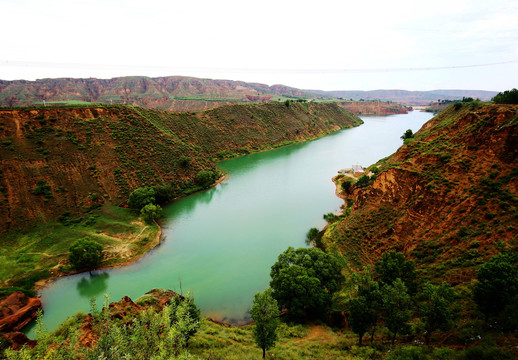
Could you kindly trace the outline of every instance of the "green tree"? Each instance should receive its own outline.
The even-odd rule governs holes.
[[[128,205],[132,208],[138,210],[142,209],[145,205],[150,204],[154,204],[156,200],[155,195],[155,190],[151,187],[142,187],[138,188],[131,193],[128,200]]]
[[[313,227],[314,228],[310,228],[306,234],[306,239],[305,241],[307,245],[311,244],[313,241],[315,244],[317,238],[319,234],[319,230],[317,228]]]
[[[392,346],[394,343],[398,333],[406,333],[410,326],[406,323],[410,320],[411,314],[411,300],[405,285],[402,280],[398,278],[393,283],[393,285],[385,285],[382,290],[383,292],[383,307],[385,311],[384,318],[385,325],[392,334]]]
[[[85,269],[90,270],[94,268],[100,263],[103,258],[103,246],[94,240],[88,238],[84,238],[76,241],[70,246],[69,251],[69,260],[73,267],[80,270]]]
[[[404,253],[392,251],[383,254],[382,258],[375,263],[375,271],[379,276],[379,280],[382,284],[391,285],[398,278],[402,280],[410,293],[414,294],[416,289],[415,280],[416,276],[415,269],[415,263],[409,259],[407,262]]]
[[[147,223],[151,223],[160,218],[162,214],[162,208],[158,205],[151,204],[147,204],[141,209],[140,213],[141,215]]]
[[[210,171],[203,170],[198,172],[195,178],[195,180],[196,184],[197,184],[203,188],[206,188],[210,186],[214,181],[214,172]]]
[[[482,313],[488,318],[493,315],[495,315],[502,311],[515,299],[518,292],[518,267],[515,260],[511,255],[505,254],[500,254],[493,257],[487,262],[481,266],[477,273],[477,282],[473,290],[473,299]]]
[[[424,325],[425,333],[425,342],[427,346],[430,341],[432,333],[437,330],[441,330],[445,331],[451,328],[454,317],[454,313],[452,309],[452,301],[454,297],[454,292],[451,286],[446,283],[436,286],[427,282],[423,288],[422,296],[423,300],[420,306],[421,321]]]
[[[332,294],[338,290],[343,280],[341,272],[341,264],[335,255],[325,253],[317,248],[302,248],[296,249],[289,247],[286,251],[279,255],[278,260],[271,268],[271,285],[273,297],[278,301],[279,306],[288,310],[291,317],[300,321],[306,316],[315,317],[320,317],[326,313],[331,304]]]
[[[403,141],[414,137],[413,131],[411,129],[407,129],[409,130],[406,130],[404,134],[400,137]]]
[[[349,303],[349,324],[353,332],[355,332],[359,337],[359,346],[363,345],[362,344],[362,339],[364,334],[369,330],[372,325],[374,318],[373,313],[369,307],[367,300],[364,296],[359,296],[359,297],[351,299]]]
[[[378,321],[381,316],[383,308],[383,299],[381,290],[377,281],[373,281],[372,278],[371,269],[367,269],[362,273],[353,275],[353,281],[357,287],[357,294],[365,300],[366,311],[368,311],[368,315],[365,317],[367,329],[370,333],[371,338],[370,341],[372,345]]]
[[[272,291],[270,287],[262,293],[255,293],[254,300],[250,312],[252,318],[255,322],[254,333],[254,337],[256,344],[263,350],[263,359],[265,358],[266,352],[269,349],[274,345],[278,338],[276,330],[279,324],[279,317],[280,312],[278,308],[277,302],[272,296]]]

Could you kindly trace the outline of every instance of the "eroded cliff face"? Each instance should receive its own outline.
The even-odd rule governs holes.
[[[445,277],[452,282],[461,282],[471,279],[477,266],[487,257],[495,253],[502,244],[516,248],[516,229],[518,225],[518,105],[491,105],[479,107],[467,103],[458,112],[451,107],[425,124],[412,141],[402,146],[394,155],[376,164],[382,171],[368,188],[356,189],[346,196],[354,200],[350,215],[331,226],[325,239],[327,246],[335,247],[354,265],[372,263],[380,257],[382,253],[392,249],[404,252],[421,266],[426,264],[430,277]]]
[[[347,127],[359,125],[362,120],[333,104],[288,104],[273,103],[258,105],[231,105],[197,113],[171,113],[137,107],[124,106],[45,108],[31,108],[11,110],[0,110],[0,231],[30,224],[35,221],[45,221],[55,219],[66,211],[78,214],[103,203],[120,204],[125,202],[130,192],[139,186],[192,182],[200,170],[215,170],[215,161],[234,155],[266,149],[289,142],[314,138]]]

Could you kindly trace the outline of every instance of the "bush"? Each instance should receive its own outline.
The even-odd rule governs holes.
[[[52,198],[51,187],[50,185],[46,184],[44,180],[40,179],[37,183],[36,187],[31,191],[32,194],[37,195],[44,195],[45,198]]]
[[[406,140],[414,137],[413,131],[411,129],[407,129],[409,130],[406,130],[404,134],[400,137],[402,140]]]

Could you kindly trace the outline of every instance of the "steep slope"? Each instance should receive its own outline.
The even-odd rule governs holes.
[[[47,108],[43,107],[0,110],[0,157],[1,161],[0,186],[0,231],[30,224],[35,220],[44,221],[55,219],[65,212],[80,213],[104,203],[123,204],[131,191],[140,186],[166,184],[181,188],[192,183],[200,170],[215,170],[215,161],[229,157],[317,137],[344,128],[361,124],[361,120],[335,104],[272,103],[259,105],[229,105],[198,113],[173,113],[128,106],[110,106]]]
[[[16,106],[41,105],[44,99],[47,103],[76,101],[136,105],[164,110],[177,111],[192,111],[203,110],[224,104],[240,102],[249,102],[247,96],[271,95],[293,97],[316,97],[316,95],[305,91],[281,85],[268,86],[263,84],[249,83],[238,81],[203,79],[181,76],[162,77],[154,78],[134,76],[108,79],[97,79],[93,78],[83,79],[66,78],[52,79],[41,79],[34,81],[19,80],[15,81],[8,81],[0,80],[0,106]]]
[[[425,124],[412,141],[403,146],[393,155],[377,163],[381,171],[373,182],[367,188],[356,188],[350,193],[342,194],[354,202],[352,206],[339,220],[328,227],[324,240],[325,245],[342,253],[352,266],[375,262],[384,252],[392,249],[404,252],[418,264],[430,277],[445,278],[453,283],[466,281],[472,278],[476,267],[486,258],[503,246],[516,247],[516,229],[518,225],[518,105],[489,105],[478,107],[476,103],[464,104],[458,111],[452,106]]]

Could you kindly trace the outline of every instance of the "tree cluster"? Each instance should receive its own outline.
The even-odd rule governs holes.
[[[498,93],[495,97],[492,98],[492,101],[498,104],[518,104],[518,89],[514,88],[511,90],[507,90],[502,93],[502,92]]]
[[[287,310],[289,317],[294,320],[301,321],[307,318],[323,318],[332,304],[332,296],[340,287],[343,281],[343,276],[341,272],[342,266],[336,255],[328,254],[317,248],[302,248],[296,249],[290,247],[279,256],[278,260],[271,268],[271,281],[272,295],[276,300],[281,309]]]
[[[380,260],[375,263],[374,274],[368,271],[356,275],[354,281],[356,288],[356,295],[348,303],[349,321],[351,328],[359,337],[359,344],[362,345],[362,339],[365,333],[370,333],[371,344],[378,326],[381,322],[391,334],[391,342],[394,343],[398,334],[405,334],[409,332],[410,328],[409,322],[415,312],[419,313],[421,325],[424,330],[425,341],[428,345],[433,333],[438,330],[447,330],[451,324],[454,314],[451,304],[454,294],[453,289],[446,283],[437,286],[426,282],[418,292],[414,262],[406,259],[402,253],[392,251],[384,254]],[[420,303],[416,308],[415,303]]]

